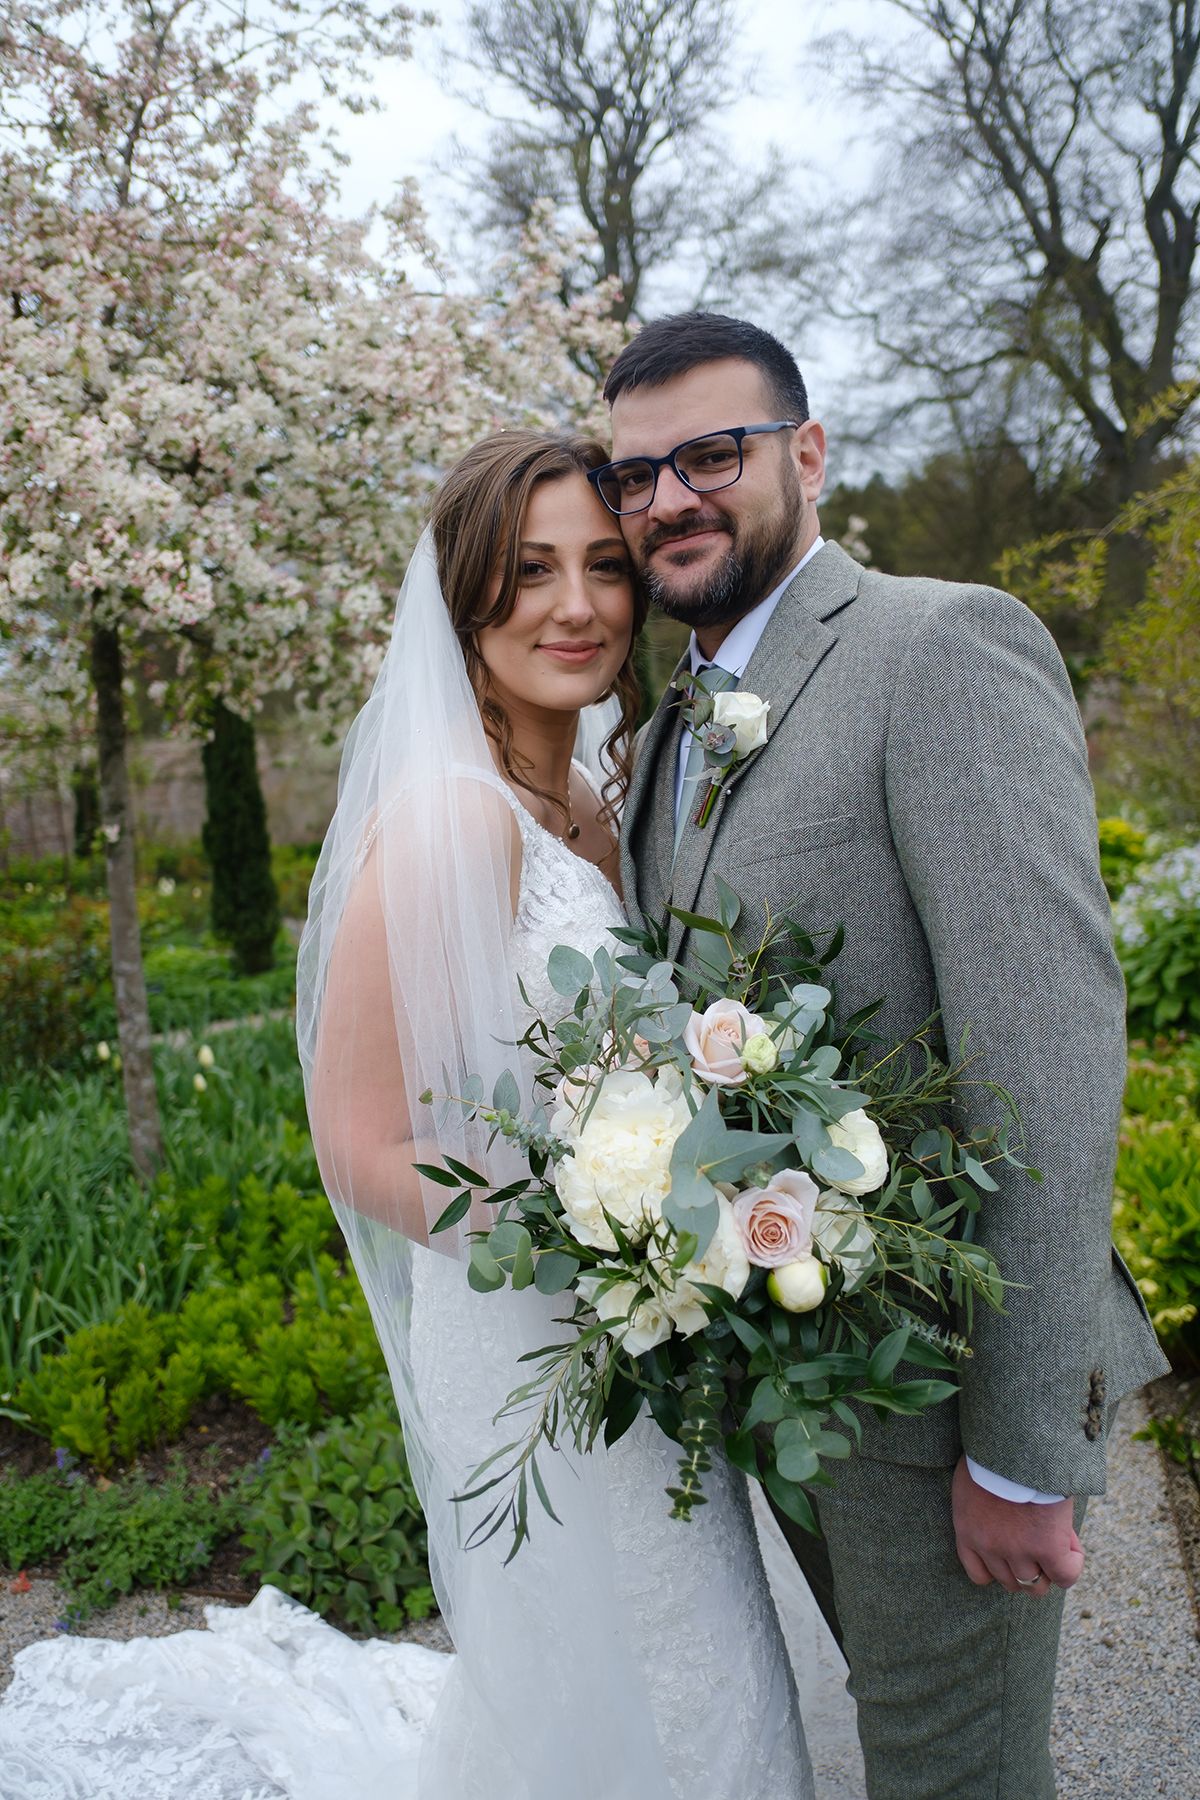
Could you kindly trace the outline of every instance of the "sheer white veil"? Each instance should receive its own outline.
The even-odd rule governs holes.
[[[496,772],[439,580],[432,536],[427,530],[416,547],[401,590],[391,642],[375,685],[345,744],[335,813],[316,868],[298,966],[297,1031],[310,1117],[322,1176],[371,1307],[400,1410],[410,1464],[426,1512],[434,1590],[459,1654],[420,1759],[419,1800],[647,1800],[668,1791],[646,1680],[624,1627],[619,1562],[607,1515],[605,1455],[549,1457],[544,1466],[561,1527],[539,1512],[531,1520],[534,1538],[505,1569],[509,1533],[467,1550],[482,1504],[454,1505],[474,1466],[520,1430],[491,1419],[521,1375],[520,1355],[558,1339],[561,1304],[528,1291],[478,1296],[466,1286],[465,1243],[471,1220],[422,1245],[451,1192],[414,1177],[410,1164],[454,1155],[500,1184],[524,1172],[516,1152],[462,1119],[461,1109],[421,1106],[419,1095],[459,1093],[466,1074],[480,1074],[488,1091],[506,1067],[529,1089],[514,1043],[525,1027],[512,962],[513,906],[521,868],[513,796]],[[600,719],[587,721],[589,750],[608,734]]]

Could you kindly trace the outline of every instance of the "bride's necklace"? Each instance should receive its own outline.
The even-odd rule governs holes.
[[[575,842],[581,834],[581,828],[574,818],[571,804],[569,775],[564,802],[568,822],[566,830],[562,835],[564,841]]]

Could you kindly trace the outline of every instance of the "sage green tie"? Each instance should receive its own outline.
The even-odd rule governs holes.
[[[703,747],[697,736],[692,736],[689,743],[679,806],[676,819],[673,852],[673,862],[677,857],[685,825],[695,812],[699,803],[701,783],[707,783]],[[694,679],[696,686],[702,687],[711,695],[734,688],[737,684],[739,677],[716,664],[708,664],[698,670]]]

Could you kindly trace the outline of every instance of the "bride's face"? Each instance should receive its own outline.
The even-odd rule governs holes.
[[[522,525],[520,552],[520,587],[513,611],[504,622],[479,631],[477,648],[489,671],[495,697],[506,710],[513,705],[556,711],[577,711],[609,691],[629,652],[634,618],[633,581],[628,553],[615,521],[580,473],[541,482],[533,490]]]

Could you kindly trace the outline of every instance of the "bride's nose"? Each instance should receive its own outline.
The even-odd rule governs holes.
[[[562,578],[556,587],[553,612],[554,621],[562,624],[585,625],[595,616],[595,609],[583,568],[575,570],[564,570]]]

